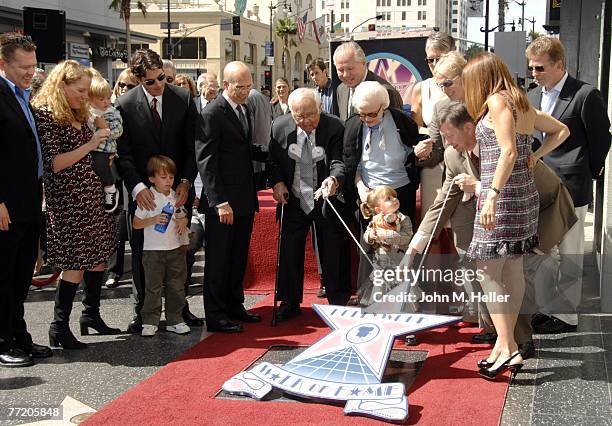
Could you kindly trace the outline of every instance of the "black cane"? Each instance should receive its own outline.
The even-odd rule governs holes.
[[[280,208],[281,208],[279,228],[279,232],[277,248],[276,269],[275,279],[274,296],[273,310],[272,317],[271,326],[276,326],[277,322],[277,317],[276,319],[277,311],[277,298],[279,278],[280,260],[281,246],[283,226],[284,209],[284,205],[285,204],[281,203]]]

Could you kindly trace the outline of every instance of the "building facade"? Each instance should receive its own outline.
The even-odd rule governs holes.
[[[270,39],[270,12],[272,12],[272,38],[275,42],[272,70],[272,78],[285,77],[295,86],[305,85],[305,67],[308,62],[317,56],[318,47],[313,34],[311,22],[314,18],[314,11],[309,11],[307,1],[288,1],[275,4],[272,9],[262,1],[249,1],[247,7],[240,16],[240,35],[233,35],[231,24],[221,25],[222,21],[229,21],[240,12],[235,9],[235,5],[228,2],[216,2],[192,0],[170,1],[170,20],[178,25],[178,29],[171,31],[171,43],[173,47],[172,59],[179,73],[187,74],[195,78],[203,72],[215,72],[221,81],[222,70],[227,63],[236,60],[244,61],[251,71],[255,88],[266,86],[266,71],[270,70],[265,48]],[[135,9],[132,13],[131,26],[135,31],[153,34],[159,38],[158,42],[149,46],[167,59],[168,31],[160,28],[160,23],[166,23],[168,18],[166,1],[148,5],[146,18]],[[296,36],[289,36],[294,42],[283,48],[283,42],[274,32],[279,18],[288,18],[293,20],[303,17],[307,12],[307,22],[304,40],[300,42]]]
[[[127,61],[125,30],[125,25],[116,11],[109,9],[110,0],[20,0],[0,0],[0,32],[13,31],[23,31],[23,7],[65,11],[66,31],[66,58],[76,60],[88,66],[93,66],[106,78],[113,80],[112,70],[115,62]],[[132,43],[139,46],[143,44],[154,43],[156,38],[136,32],[132,32]],[[51,68],[54,64],[42,64],[45,69]]]

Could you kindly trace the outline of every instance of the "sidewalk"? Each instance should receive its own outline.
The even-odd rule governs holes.
[[[155,372],[209,334],[202,328],[194,328],[189,336],[179,336],[161,331],[153,338],[147,339],[132,335],[78,337],[89,344],[89,348],[81,351],[69,351],[57,350],[52,358],[44,359],[32,367],[17,369],[0,368],[0,407],[58,407],[64,401],[64,414],[76,421],[86,418],[86,413],[97,410]],[[580,315],[577,332],[557,335],[535,336],[537,359],[529,359],[521,372],[509,387],[501,424],[506,425],[550,424],[559,425],[595,424],[612,425],[612,315],[593,314]],[[48,344],[47,330],[52,317],[54,291],[53,287],[30,292],[26,308],[26,320],[36,343]],[[112,327],[125,328],[131,319],[130,281],[127,275],[117,289],[103,289],[102,315]],[[592,242],[592,223],[586,233],[587,248],[585,258],[583,304],[597,309],[599,291],[595,259],[591,252]],[[191,288],[190,308],[197,316],[203,316],[202,289],[199,285]],[[81,305],[78,301],[74,306],[71,325],[73,331],[77,331]],[[203,257],[200,253],[195,268],[196,281],[201,282]],[[30,418],[12,419],[0,418],[0,424],[16,424],[35,420]],[[247,306],[253,306],[262,296],[247,296]],[[478,401],[474,401],[474,415],[477,416]],[[592,222],[592,214],[588,214],[587,221]],[[475,422],[475,417],[465,422]]]

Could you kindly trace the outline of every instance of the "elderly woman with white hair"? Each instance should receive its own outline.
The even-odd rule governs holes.
[[[413,226],[415,222],[416,202],[416,191],[419,180],[419,173],[416,167],[416,157],[413,150],[419,139],[417,124],[399,109],[389,108],[390,101],[387,90],[380,83],[372,81],[364,81],[356,87],[351,101],[357,113],[346,121],[343,146],[343,158],[345,166],[346,182],[344,192],[347,205],[353,211],[358,208],[356,203],[365,202],[369,191],[383,185],[389,186],[396,191],[402,213],[410,218]],[[370,269],[369,264],[363,257],[360,261],[359,276],[359,294],[363,299],[368,297],[364,292],[368,285]],[[367,221],[360,215],[362,231],[367,225]]]

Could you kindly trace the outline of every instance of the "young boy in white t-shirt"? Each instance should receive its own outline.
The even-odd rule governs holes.
[[[167,156],[157,155],[150,158],[147,165],[147,172],[150,181],[153,185],[150,189],[154,196],[155,209],[151,211],[138,207],[133,222],[134,229],[144,229],[143,262],[146,284],[144,303],[141,312],[143,327],[141,336],[154,336],[157,331],[161,314],[162,298],[162,290],[165,284],[165,302],[166,330],[179,334],[190,333],[190,328],[183,322],[182,310],[185,304],[185,283],[187,271],[186,263],[185,238],[188,232],[187,219],[184,214],[180,215],[175,206],[175,193],[172,189],[176,172],[175,163]]]

